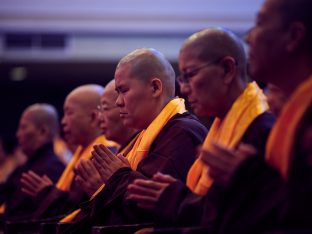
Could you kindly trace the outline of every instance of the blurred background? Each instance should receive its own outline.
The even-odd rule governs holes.
[[[1,110],[0,125],[0,136],[14,135],[17,127],[19,118],[25,107],[36,102],[47,102],[56,106],[61,118],[63,101],[69,91],[81,84],[94,83],[104,85],[113,78],[115,66],[119,59],[132,50],[141,47],[152,47],[163,52],[172,63],[177,72],[177,57],[182,41],[191,34],[201,29],[211,26],[222,26],[232,30],[242,37],[252,25],[262,0],[117,0],[0,0],[0,106]]]

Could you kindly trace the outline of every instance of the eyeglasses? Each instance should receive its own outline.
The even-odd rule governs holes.
[[[118,107],[117,105],[112,106],[104,105],[98,105],[97,108],[96,108],[99,113],[101,113],[109,111]]]
[[[204,64],[203,65],[193,69],[191,71],[187,72],[182,72],[178,77],[177,75],[177,80],[179,84],[188,84],[191,78],[198,74],[198,72],[204,68],[205,68],[212,65],[219,63],[221,59],[220,58],[215,60]]]

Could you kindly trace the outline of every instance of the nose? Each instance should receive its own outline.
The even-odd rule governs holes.
[[[189,84],[187,83],[181,83],[180,86],[180,90],[182,94],[187,96],[188,95],[191,93],[191,89]]]
[[[125,106],[124,105],[124,101],[120,94],[118,94],[115,104],[119,107]]]
[[[253,31],[254,28],[250,28],[247,32],[244,37],[245,42],[248,44],[250,44],[251,40],[251,35]]]

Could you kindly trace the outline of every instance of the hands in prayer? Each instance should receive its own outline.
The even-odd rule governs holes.
[[[93,163],[89,160],[81,160],[79,164],[77,165],[76,170],[77,175],[76,175],[75,179],[76,181],[87,194],[91,197],[103,183],[103,181],[101,177]]]
[[[138,206],[142,208],[147,209],[153,210],[155,207],[161,195],[166,188],[172,183],[176,181],[177,180],[169,175],[165,175],[161,173],[157,172],[153,177],[152,180],[137,179],[133,183],[128,186],[128,194],[127,199],[131,200],[136,201]]]
[[[227,186],[235,172],[242,163],[244,161],[251,156],[255,155],[257,153],[255,148],[250,145],[244,144],[240,144],[237,150],[230,150],[219,145],[215,143],[212,143],[213,149],[212,151],[203,150],[202,155],[202,161],[209,166],[209,175],[213,178],[215,182],[223,186]]]
[[[21,180],[22,188],[21,187],[22,192],[23,192],[33,197],[36,197],[40,191],[49,186],[53,185],[53,183],[49,177],[45,175],[44,176],[40,176],[31,170],[27,172],[22,174]]]
[[[106,183],[111,176],[119,169],[123,167],[130,167],[130,165],[127,159],[121,155],[117,155],[117,156],[114,154],[102,144],[98,145],[94,145],[94,151],[92,151],[92,157],[93,155],[92,162],[93,162],[101,177],[103,182]]]

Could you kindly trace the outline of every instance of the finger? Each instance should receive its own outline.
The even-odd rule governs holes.
[[[156,189],[156,190],[160,189],[165,185],[167,185],[167,183],[158,182],[151,180],[137,179],[133,181],[133,184],[139,186],[149,188]]]
[[[38,185],[36,184],[38,184],[36,180],[33,179],[33,177],[26,173],[23,173],[21,177],[21,180],[20,180],[22,184],[22,186],[27,185],[29,187],[34,187]]]
[[[113,157],[117,156],[113,153],[106,147],[102,144],[100,144],[99,147],[100,148],[104,151],[107,155],[108,156],[111,158],[115,158]]]
[[[153,180],[158,182],[162,182],[171,183],[175,182],[176,180],[175,178],[169,175],[163,174],[159,172],[157,172],[157,173],[153,175]]]
[[[255,155],[257,154],[257,152],[256,148],[251,145],[242,143],[240,144],[239,145],[237,151],[237,152],[243,156],[247,156],[245,157]]]
[[[26,188],[22,188],[21,191],[28,195],[32,197],[35,197],[36,195],[36,193],[31,190],[30,190]]]
[[[34,181],[37,181],[35,182],[40,183],[42,181],[42,177],[37,174],[31,170],[29,172],[28,170],[28,175],[32,177]]]
[[[108,149],[103,145],[101,144],[99,145],[95,145],[93,146],[94,150],[97,154],[97,155],[101,157],[109,163],[111,163],[109,162],[115,159],[115,155]]]
[[[97,162],[97,164],[101,165],[103,167],[108,167],[111,162],[112,161],[108,159],[104,157],[104,158],[99,155],[97,151],[96,152],[95,150],[91,152],[93,157],[92,160],[93,162]]]
[[[122,161],[125,166],[130,166],[130,164],[127,158],[126,158],[122,155],[118,154],[117,157]]]
[[[53,182],[47,175],[45,175],[41,178],[47,183],[45,184],[51,184],[52,186]]]
[[[147,203],[151,204],[152,203],[156,203],[156,201],[157,201],[155,197],[145,195],[133,194],[129,194],[126,199],[129,200],[130,200],[143,203]]]
[[[89,170],[89,168],[87,164],[87,161],[83,160],[82,159],[79,165],[78,164],[79,168],[78,166],[79,172],[79,174],[86,180],[88,179],[90,175]]]
[[[135,184],[132,184],[128,185],[128,190],[129,194],[145,195],[148,196],[156,196],[156,194],[158,190],[159,189],[156,189],[148,187],[142,186]]]
[[[24,178],[21,178],[20,182],[21,180],[21,183],[22,189],[26,189],[28,190],[35,191],[35,188],[33,184],[29,182]]]
[[[205,150],[203,150],[201,156],[202,154],[201,160],[210,167],[213,168],[220,168],[222,166],[223,162],[220,155],[217,156],[209,151]]]

